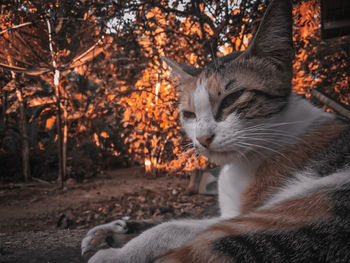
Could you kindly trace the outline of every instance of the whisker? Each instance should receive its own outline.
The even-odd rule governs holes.
[[[185,155],[191,154],[191,153],[195,151],[195,150],[194,146],[193,148],[191,148],[180,154],[177,158],[179,159],[183,157]]]
[[[243,148],[249,150],[247,151],[252,151],[256,153],[262,157],[260,160],[263,160],[267,158],[260,152],[249,146],[243,145],[239,143],[237,145]],[[248,163],[252,160],[250,160],[246,159]]]
[[[184,149],[195,146],[192,144],[187,144],[182,146]]]
[[[258,126],[273,127],[283,126],[287,125],[291,125],[303,123],[308,122],[304,120],[300,121],[288,122],[270,123],[266,123],[255,125]]]
[[[295,136],[292,135],[287,133],[273,132],[268,133],[270,132],[263,133],[265,132],[257,132],[255,133],[250,133],[249,136],[251,135],[258,136],[256,135],[272,136],[284,136],[290,138],[296,139],[298,140],[302,140],[302,138]]]
[[[268,130],[277,131],[275,130],[277,129],[270,129],[273,128],[289,125],[294,125],[292,124],[307,122],[305,121],[294,121],[296,122],[291,122],[277,123],[265,124],[267,123],[254,125],[246,128],[244,128],[239,132],[242,133],[252,130]],[[281,132],[286,132],[282,130],[276,130],[278,131]]]
[[[243,130],[238,133],[235,134],[234,137],[239,136],[242,134],[245,135],[249,134],[249,136],[252,135],[256,136],[259,135],[280,136],[282,136],[299,140],[303,141],[303,138],[296,136],[288,132],[277,130],[277,131],[273,129],[250,129],[248,130]]]
[[[280,155],[286,159],[291,162],[291,160],[286,156],[280,152],[268,147],[263,146],[255,144],[252,144],[244,142],[239,142],[246,145],[260,148],[268,150]]]
[[[237,153],[244,158],[247,162],[248,164],[250,161],[247,157],[243,152],[242,152],[237,150]],[[242,145],[239,146],[245,149],[249,148]]]
[[[243,136],[238,139],[250,139],[254,141],[254,140],[259,141],[268,142],[266,143],[271,143],[278,146],[283,146],[283,144],[279,143],[274,140],[273,140],[270,138],[260,138],[249,136]]]

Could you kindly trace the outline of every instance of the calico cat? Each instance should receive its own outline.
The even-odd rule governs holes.
[[[193,68],[163,57],[172,70],[172,78],[178,86],[180,104],[179,109],[182,125],[198,152],[223,165],[218,182],[221,217],[201,220],[181,220],[162,223],[143,232],[120,248],[113,248],[98,251],[88,262],[123,262],[127,263],[158,262],[176,263],[227,262],[350,262],[350,125],[291,92],[293,47],[292,42],[292,6],[289,0],[273,0],[268,7],[258,30],[246,51],[222,57],[204,69]],[[88,251],[96,240],[103,240],[110,233],[125,233],[148,228],[118,220],[109,224],[96,227],[89,232],[82,242],[83,252]]]

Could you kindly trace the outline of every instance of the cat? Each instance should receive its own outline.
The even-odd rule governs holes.
[[[350,262],[350,124],[315,106],[291,91],[293,49],[292,36],[292,3],[288,0],[272,0],[254,37],[245,51],[221,57],[206,68],[200,69],[179,63],[169,58],[162,58],[171,69],[171,77],[178,87],[180,117],[183,129],[192,141],[196,150],[222,166],[218,182],[220,217],[200,220],[181,220],[166,222],[155,226],[147,223],[143,225],[121,220],[114,221],[109,224],[98,226],[88,232],[82,243],[83,252],[88,251],[96,242],[103,244],[106,236],[119,233],[143,232],[123,246],[98,251],[88,262],[122,262],[127,263],[160,262],[174,263],[229,262]]]

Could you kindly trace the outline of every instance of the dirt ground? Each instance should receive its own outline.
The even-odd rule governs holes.
[[[126,216],[133,220],[183,218],[197,218],[205,216],[213,212],[210,208],[215,202],[215,197],[199,195],[187,195],[186,190],[188,179],[174,176],[166,176],[155,179],[151,179],[145,176],[141,167],[104,172],[104,174],[83,183],[68,181],[67,186],[62,191],[54,185],[43,184],[25,185],[21,184],[17,185],[13,184],[0,185],[0,263],[21,262],[26,263],[36,262],[41,263],[86,262],[80,256],[80,242],[87,230],[93,226]]]

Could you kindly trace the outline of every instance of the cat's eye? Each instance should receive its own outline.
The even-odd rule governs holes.
[[[237,91],[230,94],[225,97],[222,101],[219,107],[219,109],[223,110],[223,109],[227,108],[232,105],[235,101],[239,99],[239,97],[243,94],[244,90],[243,89],[238,91]]]
[[[242,89],[235,92],[233,92],[228,95],[222,100],[217,112],[215,118],[217,121],[221,121],[223,116],[224,110],[234,104],[240,97],[244,92],[246,90]]]
[[[192,119],[196,118],[196,116],[194,112],[187,111],[183,111],[182,113],[184,118],[187,119]]]

